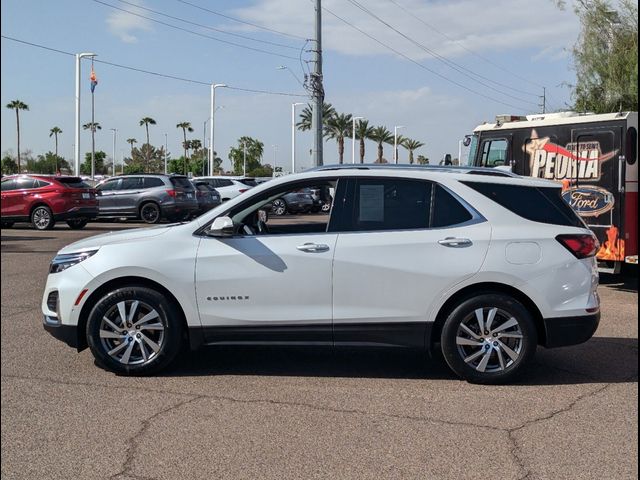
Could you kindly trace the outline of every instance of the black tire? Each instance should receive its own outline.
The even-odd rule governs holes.
[[[286,214],[287,212],[287,205],[286,203],[283,199],[279,198],[272,202],[272,213],[277,216],[281,216]]]
[[[141,205],[139,213],[140,219],[144,222],[150,224],[158,224],[161,220],[161,214],[160,207],[156,203],[152,202],[148,202]]]
[[[70,219],[66,221],[66,222],[71,229],[78,230],[83,228],[88,224],[89,220],[85,218],[77,218],[73,219]]]
[[[183,330],[182,315],[177,306],[157,291],[146,287],[134,285],[116,289],[107,293],[96,303],[89,316],[86,333],[88,345],[99,366],[114,373],[126,375],[149,375],[157,372],[168,366],[180,352]],[[125,316],[129,318],[134,302],[138,302],[132,321],[121,322],[120,305],[124,304]],[[157,313],[157,317],[153,317],[137,326],[134,324],[153,310]],[[105,322],[104,318],[109,319],[111,323]]]
[[[443,355],[450,368],[459,376],[471,383],[490,384],[500,384],[510,382],[518,376],[530,359],[534,356],[537,345],[537,330],[531,313],[519,302],[508,295],[488,293],[470,298],[464,301],[450,313],[444,324],[441,336],[441,346]],[[478,311],[482,312],[482,323],[478,317]],[[483,324],[484,331],[480,331]]]
[[[38,230],[49,230],[53,228],[55,224],[55,221],[52,212],[50,208],[44,205],[40,205],[33,209],[31,216],[31,222],[34,228]]]
[[[2,221],[0,226],[2,227],[0,228],[11,228],[14,224],[14,222],[8,221]]]

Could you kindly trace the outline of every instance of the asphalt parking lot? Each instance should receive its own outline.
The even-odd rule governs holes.
[[[1,292],[2,479],[46,479],[337,478],[378,478],[615,479],[637,478],[638,454],[638,341],[637,278],[602,277],[603,316],[596,337],[583,345],[555,350],[539,350],[535,361],[518,385],[491,387],[467,384],[453,377],[439,357],[429,361],[418,353],[395,351],[337,351],[314,349],[219,348],[184,354],[170,370],[156,378],[123,378],[97,368],[88,349],[79,354],[47,334],[41,326],[40,302],[51,258],[60,247],[82,237],[134,226],[133,224],[91,224],[80,232],[61,226],[41,233],[22,225],[1,232]]]

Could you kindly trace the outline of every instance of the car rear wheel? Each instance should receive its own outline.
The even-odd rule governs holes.
[[[85,227],[88,223],[89,220],[85,218],[77,218],[75,219],[70,219],[66,221],[66,222],[70,228],[75,229],[81,229]]]
[[[537,342],[537,331],[531,314],[522,304],[513,298],[502,294],[483,294],[466,300],[451,312],[444,324],[441,336],[441,346],[444,357],[450,368],[458,375],[471,383],[492,384],[506,383],[516,378],[535,353]]]
[[[272,202],[272,211],[275,215],[280,216],[284,215],[287,211],[287,207],[286,202],[282,199],[277,199]]]
[[[151,224],[155,224],[160,222],[161,216],[159,205],[149,202],[142,205],[140,209],[140,216],[142,220],[146,223]]]
[[[49,207],[41,205],[37,207],[32,211],[31,218],[31,222],[35,229],[40,230],[47,230],[52,229],[55,223],[51,209]]]
[[[182,332],[181,314],[176,306],[158,291],[143,286],[128,286],[108,292],[99,300],[89,315],[87,326],[87,342],[98,364],[102,367],[118,374],[137,375],[152,374],[164,368],[171,363],[180,351]]]

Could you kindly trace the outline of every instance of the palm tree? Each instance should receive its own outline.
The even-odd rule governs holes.
[[[370,139],[374,141],[378,144],[378,155],[376,163],[383,163],[383,158],[384,150],[383,143],[392,143],[394,140],[394,135],[387,128],[383,126],[379,126],[372,129]]]
[[[328,118],[324,128],[325,136],[336,140],[338,144],[339,163],[343,165],[344,157],[344,143],[345,137],[349,137],[351,135],[352,127],[352,114],[341,114],[335,113],[330,117]]]
[[[101,130],[102,127],[101,126],[98,122],[90,122],[83,125],[83,127],[84,130],[91,130],[94,134],[96,130]]]
[[[29,106],[20,100],[14,100],[7,104],[6,108],[10,109],[15,110],[16,114],[17,128],[17,151],[18,173],[22,172],[21,171],[20,143],[20,135],[19,114],[19,110],[24,110],[29,111]]]
[[[50,130],[50,137],[54,136],[55,138],[55,152],[56,158],[58,155],[58,134],[64,133],[63,132],[59,127],[55,126]]]
[[[144,117],[139,121],[139,125],[145,127],[146,131],[146,136],[147,142],[145,143],[149,144],[150,143],[149,136],[149,125],[156,125],[156,121],[153,118],[149,117]]]
[[[419,141],[407,138],[405,138],[401,145],[409,151],[409,163],[412,164],[414,163],[414,151],[426,145]]]
[[[188,148],[186,134],[187,131],[192,132],[194,131],[190,123],[185,121],[186,122],[177,123],[176,128],[181,128],[183,131],[183,137],[184,139],[183,144],[185,155],[185,161],[186,161],[188,154]]]
[[[370,139],[372,134],[373,128],[369,126],[369,120],[359,120],[356,126],[355,133],[357,138],[360,142],[360,164],[364,163],[365,151],[365,140]]]
[[[396,163],[399,163],[399,147],[404,145],[403,144],[403,143],[406,139],[407,138],[401,135],[397,135],[393,142],[395,150],[395,156],[394,158]]]
[[[312,126],[312,114],[313,108],[311,105],[307,105],[303,110],[300,116],[301,121],[296,124],[297,128],[301,131],[306,131],[311,130]],[[326,125],[328,119],[332,117],[336,112],[330,103],[323,103],[323,125]]]
[[[130,144],[131,148],[131,157],[133,160],[133,152],[134,144],[138,142],[137,141],[135,138],[130,138],[125,141]]]

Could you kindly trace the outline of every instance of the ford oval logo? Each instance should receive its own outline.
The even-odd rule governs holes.
[[[581,187],[574,187],[567,190],[562,193],[564,199],[579,215],[589,217],[598,216],[611,210],[615,203],[614,197],[608,190],[593,186],[583,186]]]

